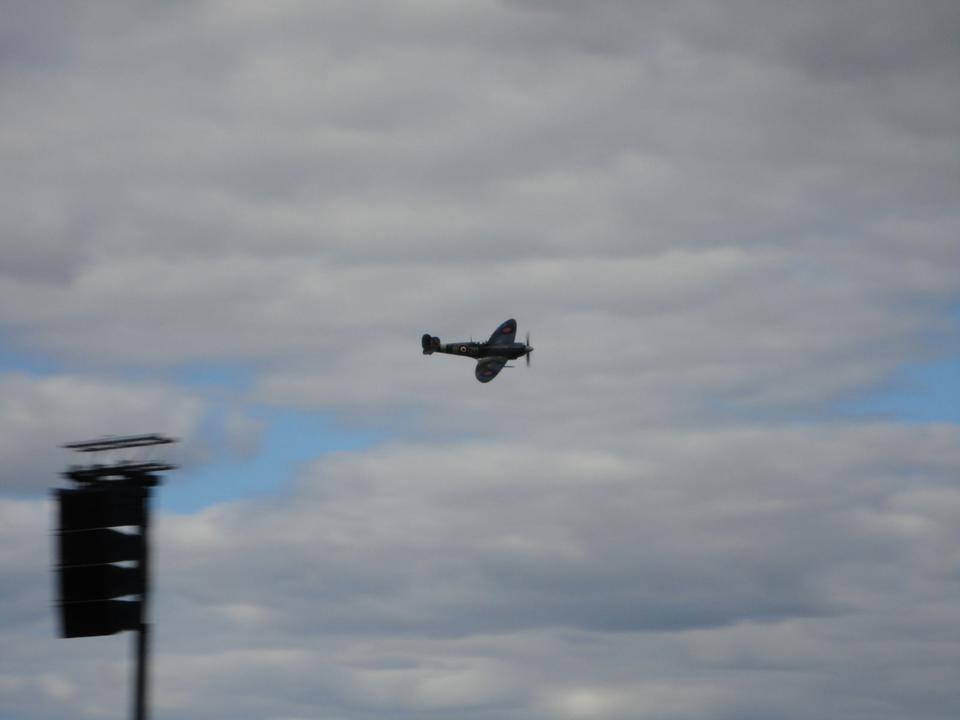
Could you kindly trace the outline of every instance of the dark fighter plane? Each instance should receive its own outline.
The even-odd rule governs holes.
[[[476,379],[482,383],[489,382],[504,368],[509,360],[525,356],[528,366],[530,362],[530,354],[534,349],[530,344],[529,332],[524,343],[515,342],[517,328],[515,319],[508,319],[499,326],[485,343],[473,341],[442,344],[439,338],[428,333],[423,335],[422,340],[423,354],[428,355],[436,352],[473,358],[477,360],[475,372]]]

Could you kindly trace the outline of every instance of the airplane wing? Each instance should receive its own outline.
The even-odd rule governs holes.
[[[511,318],[503,322],[494,332],[489,339],[488,344],[495,345],[505,345],[512,344],[515,340],[517,327],[516,320]]]
[[[494,379],[507,363],[506,358],[494,357],[489,358],[481,358],[478,362],[475,371],[475,375],[477,380],[482,383],[486,383]]]

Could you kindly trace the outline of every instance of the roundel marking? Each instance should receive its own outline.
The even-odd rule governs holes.
[[[465,353],[467,352],[467,348],[465,345],[461,345],[459,348],[459,349],[461,353]]]

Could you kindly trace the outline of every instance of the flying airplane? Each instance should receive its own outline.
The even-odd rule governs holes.
[[[530,354],[534,349],[530,344],[529,332],[526,338],[526,343],[515,342],[517,326],[515,319],[507,319],[495,330],[486,343],[472,341],[441,344],[439,337],[432,336],[428,333],[422,336],[422,347],[424,356],[436,352],[473,358],[477,360],[475,375],[479,382],[486,383],[493,379],[505,367],[513,367],[507,365],[507,361],[525,356],[528,367],[530,363]]]

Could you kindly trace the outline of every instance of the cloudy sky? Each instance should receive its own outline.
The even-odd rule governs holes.
[[[489,0],[94,2],[10,1],[0,28],[0,720],[111,719],[127,717],[132,636],[57,640],[53,604],[51,489],[71,457],[59,444],[109,433],[164,432],[182,441],[162,457],[180,464],[156,495],[153,704],[157,720],[948,720],[960,716],[960,51],[960,5],[952,0],[658,1]],[[421,333],[449,340],[484,338],[508,316],[532,334],[533,360],[481,386],[466,360],[420,354]]]

